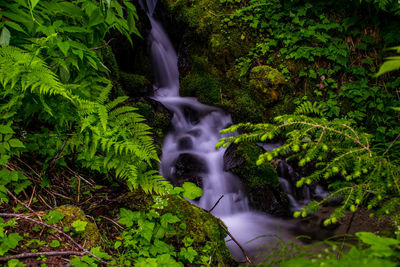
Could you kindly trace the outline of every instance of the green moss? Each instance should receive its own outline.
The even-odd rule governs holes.
[[[232,170],[238,176],[245,180],[250,190],[266,185],[275,187],[279,186],[279,182],[277,174],[275,169],[270,163],[266,162],[261,165],[257,165],[256,163],[258,156],[264,152],[263,149],[254,144],[246,143],[241,143],[238,147],[235,153],[245,159],[245,163],[238,167]]]
[[[57,208],[58,211],[66,216],[59,222],[63,227],[67,226],[72,230],[71,224],[75,221],[80,220],[88,223],[87,224],[84,231],[80,234],[84,241],[83,240],[84,245],[83,246],[87,249],[101,245],[101,237],[98,229],[96,225],[92,222],[88,220],[83,211],[79,208],[75,206],[69,205],[65,205]]]
[[[193,96],[198,97],[199,101],[206,104],[212,104],[220,102],[220,88],[219,81],[213,76],[208,74],[194,73],[195,74],[190,74],[183,78],[181,82],[181,94],[185,96]]]
[[[119,81],[121,84],[124,90],[128,95],[137,94],[141,94],[146,93],[147,90],[151,85],[150,81],[145,77],[143,75],[133,74],[120,71],[120,77]]]
[[[119,80],[119,68],[114,54],[111,47],[110,46],[106,46],[100,50],[101,52],[101,56],[105,65],[110,71],[110,76],[112,80],[117,81]]]
[[[275,69],[271,67],[267,66],[258,66],[251,69],[250,74],[250,85],[257,94],[262,98],[264,103],[271,103],[277,100],[279,96],[282,92],[282,85],[285,84],[285,78],[282,73]]]
[[[138,109],[137,112],[139,114],[143,116],[144,118],[149,119],[151,115],[152,111],[152,107],[149,104],[141,102],[139,102],[134,104],[134,107]]]

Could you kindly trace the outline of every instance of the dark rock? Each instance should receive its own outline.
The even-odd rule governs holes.
[[[140,101],[150,104],[148,105],[151,105],[152,109],[155,113],[161,113],[165,115],[169,120],[171,120],[173,116],[173,113],[169,110],[161,103],[160,102],[148,97],[144,98]]]
[[[183,136],[185,137],[181,137],[178,141],[178,150],[185,150],[192,149],[193,147],[193,142],[190,136]]]
[[[194,182],[197,186],[201,187],[203,186],[202,179],[202,174],[203,174],[208,172],[207,165],[204,159],[192,154],[188,153],[182,153],[178,158],[175,163],[175,173],[173,181],[175,185],[181,185],[185,182]]]
[[[233,144],[229,145],[224,154],[223,160],[224,162],[224,170],[227,171],[232,170],[230,169],[236,168],[245,163],[245,159],[241,156],[235,153],[235,152],[238,147],[238,145],[236,144]]]
[[[188,107],[185,107],[184,110],[184,115],[187,121],[193,125],[194,125],[198,124],[200,120],[199,118],[199,114],[195,111],[192,109]]]

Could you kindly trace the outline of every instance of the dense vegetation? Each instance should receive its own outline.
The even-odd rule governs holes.
[[[225,233],[219,220],[184,200],[197,198],[203,192],[191,182],[174,188],[158,174],[158,144],[153,137],[162,135],[168,117],[154,111],[147,103],[137,103],[126,95],[126,87],[143,88],[152,75],[143,76],[120,72],[110,45],[116,35],[135,47],[134,38],[142,38],[137,26],[141,21],[135,6],[129,0],[5,0],[0,3],[0,261],[12,266],[62,264],[67,261],[73,266],[94,266],[101,264],[148,266],[234,265],[224,242]],[[400,76],[396,71],[400,66],[400,47],[389,49],[400,44],[400,8],[396,1],[383,1],[215,0],[183,1],[164,0],[164,4],[177,21],[187,25],[183,37],[190,45],[190,52],[183,53],[190,65],[182,70],[182,94],[200,97],[201,101],[222,107],[232,113],[236,124],[223,132],[240,131],[239,135],[222,139],[218,146],[226,146],[232,143],[263,142],[270,139],[284,143],[281,147],[259,156],[258,165],[267,164],[276,156],[292,162],[303,175],[296,185],[321,183],[327,186],[330,196],[319,202],[314,201],[293,215],[304,218],[336,195],[344,200],[325,221],[325,225],[338,223],[347,210],[355,212],[365,206],[371,211],[371,216],[390,216],[394,230],[385,238],[369,233],[358,233],[354,245],[328,241],[307,246],[279,240],[264,263],[292,266],[360,264],[395,266],[400,259],[400,185],[399,152],[400,145],[399,98]],[[252,162],[249,187],[276,185],[276,176],[267,165],[256,169]],[[253,161],[256,155],[249,155],[246,160]],[[250,172],[238,170],[242,176]]]

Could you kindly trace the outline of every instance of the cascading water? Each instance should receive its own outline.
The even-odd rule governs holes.
[[[179,97],[179,76],[177,64],[177,55],[162,26],[151,16],[154,9],[154,0],[146,5],[152,9],[148,14],[152,28],[149,37],[152,61],[155,73],[154,99],[160,102],[173,113],[172,128],[165,138],[163,143],[160,171],[165,178],[173,180],[175,176],[177,159],[183,154],[188,155],[195,159],[199,164],[203,164],[200,175],[202,179],[203,195],[195,204],[209,211],[222,195],[224,196],[212,212],[216,216],[222,219],[232,234],[245,248],[249,255],[256,255],[257,247],[269,241],[264,238],[249,243],[245,243],[258,236],[278,233],[278,227],[280,233],[286,233],[289,225],[281,220],[250,210],[247,198],[244,193],[243,187],[237,177],[223,169],[223,157],[225,149],[215,149],[215,145],[222,136],[218,133],[224,128],[232,124],[230,115],[220,109],[202,104],[195,98]],[[235,243],[226,241],[235,258],[239,261],[243,261],[243,255]]]

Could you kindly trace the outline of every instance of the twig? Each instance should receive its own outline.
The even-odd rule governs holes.
[[[387,153],[398,139],[400,138],[400,132],[397,136],[392,142],[387,149],[382,155],[383,156],[385,156]]]
[[[218,205],[220,201],[224,196],[225,195],[221,195],[220,197],[216,202],[213,207],[209,210],[208,211],[210,214],[212,212],[214,208]]]
[[[42,221],[41,217],[32,209],[27,205],[21,201],[7,189],[6,190],[7,192],[15,201],[23,206],[34,214],[38,217],[40,221]]]
[[[56,154],[52,159],[49,164],[49,166],[47,170],[47,173],[51,172],[55,166],[56,163],[63,151],[66,145],[69,138],[69,136],[67,136],[67,137],[63,143],[61,147],[57,152]]]
[[[80,199],[79,194],[80,196],[80,186],[81,180],[78,176],[78,183],[77,198],[77,205],[79,203]]]
[[[254,267],[255,266],[254,264],[247,254],[244,249],[241,245],[233,236],[228,230],[222,223],[219,219],[218,222],[218,223],[220,226],[231,238],[238,246],[241,250],[245,257],[247,262],[252,266]]]
[[[231,238],[231,240],[235,242],[241,250],[246,259],[246,260],[250,265],[254,267],[255,266],[254,264],[247,254],[244,249],[241,245],[233,236],[228,230],[224,224],[222,223],[220,219],[216,218],[219,225]],[[217,206],[219,202],[223,197],[225,195],[221,195],[221,196],[218,200],[210,210],[204,210],[207,211],[211,216],[215,217],[215,216],[211,214],[211,211]]]
[[[33,198],[34,195],[36,190],[36,184],[33,188],[32,192],[28,205],[29,207],[31,205]]]
[[[116,38],[111,38],[111,39],[104,44],[104,45],[92,48],[89,49],[91,50],[98,50],[103,48],[109,45],[109,43],[115,39]]]
[[[53,207],[51,207],[39,194],[38,197],[48,208],[53,209]]]
[[[94,184],[85,179],[80,175],[76,172],[72,170],[72,169],[67,166],[65,168],[69,171],[74,175],[78,177],[91,186],[94,186]]]
[[[63,231],[57,228],[45,223],[26,217],[19,214],[1,213],[0,212],[0,217],[14,217],[22,219],[27,220],[36,224],[42,225],[52,229],[64,236],[68,239],[75,245],[85,253],[90,255],[98,260],[103,263],[109,265],[113,265],[103,260],[91,252],[87,250],[73,239],[70,235],[67,234]]]
[[[81,256],[85,254],[85,252],[73,251],[47,251],[49,252],[45,252],[27,253],[22,253],[20,254],[3,257],[0,257],[0,262],[3,261],[7,261],[11,259],[16,259],[33,257],[37,257],[42,255],[47,256],[54,256],[73,255],[79,255]]]
[[[124,229],[124,227],[120,225],[120,224],[113,220],[107,217],[100,215],[99,217],[109,221],[110,222],[122,229]]]

